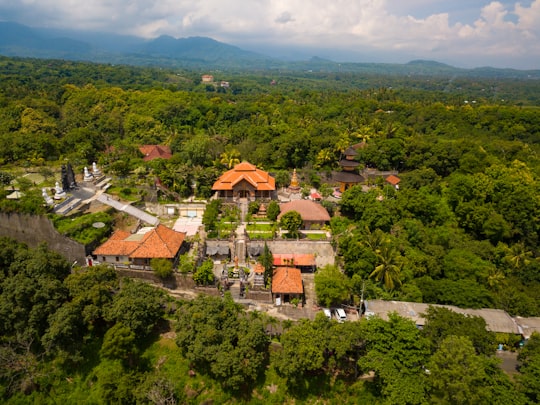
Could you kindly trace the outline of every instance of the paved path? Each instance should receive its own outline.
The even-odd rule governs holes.
[[[104,193],[97,196],[97,200],[118,210],[126,213],[137,218],[142,221],[150,225],[155,226],[159,224],[159,219],[137,208],[119,201],[114,200],[113,197],[105,193]]]

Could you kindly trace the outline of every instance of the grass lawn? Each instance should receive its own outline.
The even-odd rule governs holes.
[[[324,233],[309,233],[305,234],[306,238],[310,240],[325,240],[327,239],[327,235]]]
[[[268,240],[273,239],[274,235],[274,232],[248,232],[248,234],[251,239]]]
[[[255,231],[268,232],[273,230],[273,224],[269,223],[258,223],[252,224],[254,223],[250,223],[246,225],[246,229],[248,232],[251,231]]]

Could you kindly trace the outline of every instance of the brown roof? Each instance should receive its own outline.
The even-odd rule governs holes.
[[[293,211],[297,211],[301,216],[304,221],[310,221],[323,222],[330,221],[330,216],[327,210],[319,203],[309,200],[294,200],[280,205],[280,213],[277,218],[280,219],[286,212]]]
[[[363,176],[356,173],[350,172],[340,171],[342,172],[333,172],[332,175],[332,179],[335,181],[343,183],[356,183],[354,184],[360,183],[365,181],[364,177]]]
[[[94,250],[93,254],[103,256],[127,256],[131,258],[174,258],[180,249],[185,238],[185,233],[178,232],[159,224],[157,227],[144,233],[132,234],[124,231],[118,230],[112,235],[110,239]]]
[[[162,145],[144,145],[139,147],[139,149],[144,156],[143,161],[149,161],[158,158],[169,159],[173,156],[171,150],[168,146]]]
[[[297,294],[303,294],[303,287],[301,275],[301,271],[299,269],[288,267],[282,267],[274,270],[272,281],[272,293]]]
[[[266,172],[247,162],[243,162],[238,164],[232,169],[222,174],[214,184],[211,190],[232,190],[234,186],[242,181],[246,181],[249,183],[259,191],[271,191],[275,190],[275,179]]]
[[[315,254],[273,254],[273,266],[315,266]]]
[[[394,175],[389,175],[385,180],[392,185],[396,185],[401,181],[400,178]]]

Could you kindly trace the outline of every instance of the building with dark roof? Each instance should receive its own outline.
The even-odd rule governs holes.
[[[339,186],[340,192],[343,192],[349,188],[353,186],[364,182],[363,176],[358,173],[358,168],[361,164],[355,159],[358,154],[354,148],[350,147],[344,151],[340,160],[338,164],[342,170],[340,171],[333,172],[332,177],[335,182],[339,183],[340,187]]]

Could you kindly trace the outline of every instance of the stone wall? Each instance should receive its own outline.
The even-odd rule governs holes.
[[[270,250],[274,254],[315,254],[315,263],[318,268],[335,264],[335,253],[334,249],[329,241],[295,240],[270,240],[266,242]],[[214,240],[206,240],[206,252],[210,251],[215,252],[227,252],[226,256],[218,253],[211,257],[215,260],[222,260],[229,258],[230,250],[234,252],[233,243],[228,240]],[[254,241],[246,241],[246,250],[249,255],[251,250],[256,250],[258,254],[262,253],[265,241]]]
[[[69,238],[62,235],[57,231],[49,218],[45,216],[39,216],[13,213],[9,214],[4,213],[0,213],[0,236],[5,237],[10,237],[26,244],[31,248],[35,248],[41,243],[46,242],[49,249],[59,253],[71,262],[77,261],[79,265],[85,265],[86,255],[87,257],[85,246]]]
[[[273,302],[272,297],[272,295],[270,291],[265,291],[249,290],[249,288],[245,295],[245,298],[248,299],[260,302],[265,303],[271,304]]]
[[[195,289],[195,282],[194,282],[191,274],[183,274],[175,273],[173,278],[164,281],[157,277],[153,271],[141,270],[126,269],[122,268],[116,268],[117,273],[124,277],[136,278],[144,280],[150,281],[157,284],[161,284],[166,287],[172,289]]]

